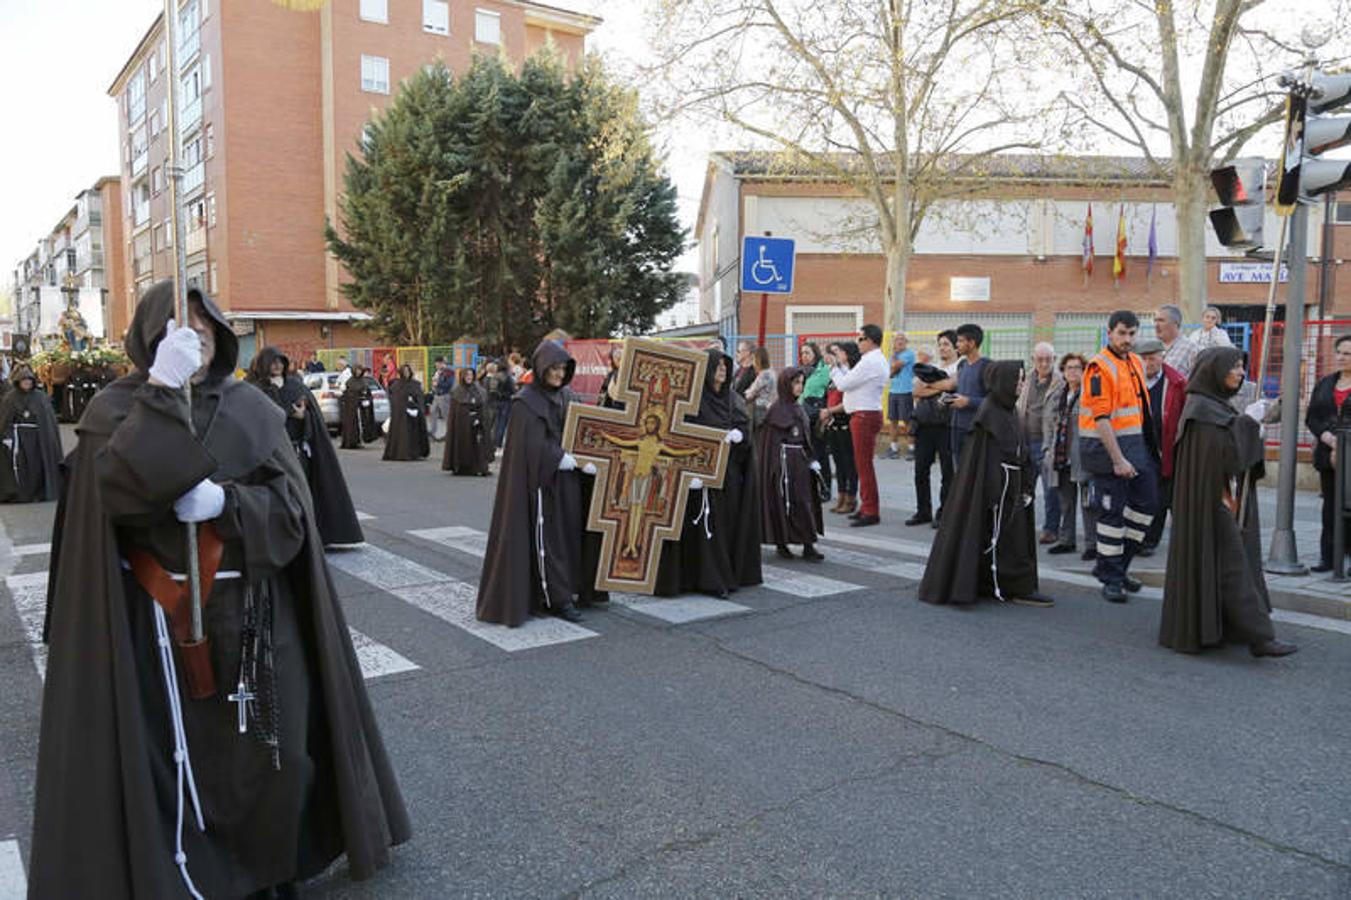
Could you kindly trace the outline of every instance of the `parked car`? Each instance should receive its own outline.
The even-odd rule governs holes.
[[[322,373],[308,373],[303,376],[304,384],[316,398],[326,425],[331,433],[337,433],[341,424],[340,393],[336,385],[340,372],[324,372]],[[389,408],[388,395],[384,389],[375,384],[372,388],[375,418],[378,426],[382,426],[389,417]]]

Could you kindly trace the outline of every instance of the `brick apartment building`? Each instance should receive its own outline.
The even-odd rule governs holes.
[[[523,0],[332,0],[318,13],[291,12],[267,0],[186,0],[179,5],[179,66],[188,278],[214,297],[240,333],[244,360],[266,342],[322,346],[361,345],[371,340],[353,324],[367,317],[339,295],[340,269],[327,253],[322,233],[326,219],[336,221],[346,155],[356,149],[369,115],[388,104],[400,81],[438,58],[455,73],[467,68],[474,53],[501,53],[517,61],[551,43],[566,59],[577,61],[598,19]],[[155,20],[107,91],[118,103],[126,203],[124,253],[129,277],[117,303],[125,317],[151,282],[170,276],[173,259],[166,178],[168,98],[163,16]]]
[[[130,321],[117,302],[126,294],[126,274],[122,256],[123,229],[122,191],[120,178],[108,175],[77,195],[74,204],[38,242],[34,250],[16,265],[13,276],[14,318],[12,329],[3,334],[3,346],[8,350],[13,332],[36,338],[56,335],[57,321],[71,297],[76,298],[91,333],[97,337],[112,336],[120,338]]]
[[[1144,159],[1109,157],[1054,158],[1003,156],[968,199],[939,202],[921,226],[907,277],[904,326],[911,331],[930,332],[971,320],[987,328],[1056,337],[1057,346],[1077,347],[1110,310],[1125,307],[1144,312],[1164,303],[1180,303],[1176,264],[1176,228],[1168,184],[1149,175]],[[758,294],[739,295],[741,236],[768,232],[797,239],[796,292],[788,298],[769,297],[768,333],[851,332],[866,321],[881,321],[886,262],[874,238],[859,235],[858,223],[868,217],[868,202],[837,184],[824,183],[784,167],[772,153],[735,152],[710,155],[695,233],[700,243],[700,319],[722,323],[725,334],[754,332],[761,300]],[[1351,313],[1351,281],[1338,288],[1335,272],[1351,249],[1351,196],[1334,203],[1331,227],[1324,229],[1324,207],[1314,206],[1310,215],[1308,297],[1311,315],[1317,313],[1324,283],[1327,315]],[[1267,297],[1270,267],[1231,253],[1208,234],[1208,298],[1231,320],[1261,320]],[[1115,286],[1111,272],[1120,210],[1124,207],[1128,234],[1125,280]],[[1093,274],[1085,281],[1081,264],[1085,217],[1091,202],[1096,255]],[[1146,273],[1151,218],[1156,229],[1157,253],[1149,279]],[[1278,223],[1268,211],[1267,241],[1274,241]],[[1321,263],[1325,230],[1332,248],[1326,267]]]

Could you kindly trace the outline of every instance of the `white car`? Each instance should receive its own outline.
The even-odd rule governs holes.
[[[339,430],[341,421],[340,392],[335,386],[340,372],[324,372],[322,373],[308,373],[303,376],[304,384],[316,398],[326,425],[331,432],[335,433]],[[389,405],[387,392],[372,380],[372,393],[377,426],[382,426],[389,416]]]

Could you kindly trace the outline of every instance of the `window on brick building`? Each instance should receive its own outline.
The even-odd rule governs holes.
[[[151,172],[151,183],[152,195],[158,195],[163,189],[163,173],[161,167],[154,167]]]
[[[214,132],[213,125],[208,123],[204,129],[205,145],[205,154],[206,158],[211,158],[214,154]]]
[[[424,31],[436,34],[449,35],[449,4],[444,0],[423,0],[423,27]]]
[[[362,91],[389,94],[389,62],[387,58],[362,54],[361,59]]]
[[[1333,220],[1335,224],[1351,224],[1351,201],[1340,201],[1335,204]]]
[[[388,15],[387,0],[360,0],[360,6],[359,15],[362,20],[373,22],[388,23]]]
[[[475,41],[482,43],[499,45],[501,41],[501,18],[499,13],[478,8],[475,13]]]

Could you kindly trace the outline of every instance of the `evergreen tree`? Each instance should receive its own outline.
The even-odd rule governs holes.
[[[457,79],[438,63],[403,83],[392,104],[369,123],[360,153],[348,155],[340,213],[341,233],[330,224],[326,231],[328,246],[350,277],[341,290],[355,305],[372,313],[371,327],[384,339],[400,343],[438,343],[469,334],[490,345],[528,347],[557,326],[581,338],[650,330],[657,314],[679,300],[684,280],[670,269],[683,249],[684,233],[677,223],[674,188],[658,167],[633,93],[612,85],[595,59],[571,75],[554,54],[544,51],[512,73],[499,58],[480,57]]]

